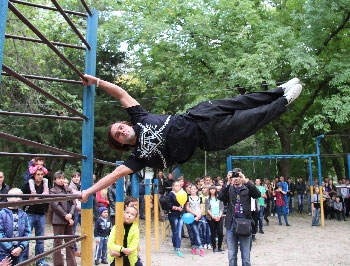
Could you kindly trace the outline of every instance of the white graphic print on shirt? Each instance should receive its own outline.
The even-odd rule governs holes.
[[[157,131],[157,125],[153,125],[147,124],[144,125],[140,123],[137,124],[141,127],[140,138],[140,146],[137,151],[140,152],[140,158],[150,159],[150,158],[156,154],[160,156],[164,166],[164,168],[167,168],[166,162],[162,152],[165,146],[165,140],[163,135],[165,127],[167,126],[170,120],[170,115],[166,120],[164,124]]]

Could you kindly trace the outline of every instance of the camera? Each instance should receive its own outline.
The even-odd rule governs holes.
[[[234,168],[232,171],[232,177],[236,177],[235,178],[239,177],[239,175],[242,171],[241,168]]]
[[[233,171],[232,172],[232,177],[237,177],[235,178],[239,177],[239,172]]]

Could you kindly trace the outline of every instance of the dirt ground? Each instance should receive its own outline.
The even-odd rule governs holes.
[[[301,215],[297,214],[291,214],[288,219],[292,227],[278,226],[277,217],[270,217],[270,226],[264,226],[265,235],[258,233],[251,252],[251,261],[252,265],[266,265],[273,266],[277,265],[290,266],[310,266],[314,265],[321,266],[350,266],[350,254],[349,250],[350,244],[350,219],[347,221],[325,220],[325,227],[320,226],[316,227],[311,227],[311,217],[306,214]],[[154,239],[152,239],[153,244],[151,258],[151,266],[215,266],[228,265],[227,251],[220,253],[213,253],[212,250],[207,250],[204,258],[197,255],[192,255],[188,237],[182,239],[182,250],[185,257],[181,259],[173,254],[169,230],[167,230],[167,236],[163,244],[160,230],[160,251],[154,252]],[[141,230],[140,243],[140,256],[146,266],[145,222],[141,219],[140,226]],[[53,245],[47,240],[44,247],[49,248]],[[52,257],[46,259],[51,266],[52,264]],[[82,265],[80,258],[77,258],[78,265]],[[49,225],[46,233],[50,233]],[[242,265],[240,259],[238,265]],[[223,247],[226,249],[226,242]]]

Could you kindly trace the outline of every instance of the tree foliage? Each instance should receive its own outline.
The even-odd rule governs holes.
[[[300,98],[290,106],[285,114],[250,138],[224,151],[208,154],[208,171],[211,175],[224,174],[227,155],[284,154],[315,153],[315,136],[322,134],[333,135],[322,142],[322,153],[338,154],[332,160],[325,158],[321,159],[327,167],[327,174],[339,177],[347,174],[347,162],[344,154],[349,153],[349,78],[349,0],[327,1],[307,1],[297,0],[261,1],[245,0],[239,1],[217,0],[166,1],[134,0],[104,0],[92,3],[92,7],[100,11],[98,36],[97,75],[104,79],[122,85],[149,110],[156,113],[169,113],[182,112],[202,100],[233,96],[237,94],[273,88],[278,84],[296,76],[301,78],[304,90]],[[0,117],[4,131],[79,153],[81,145],[81,126],[73,122],[22,118]],[[6,40],[4,62],[19,72],[77,79],[76,75],[44,46],[15,40]],[[9,78],[4,78],[1,87],[1,109],[5,110],[52,114],[57,112],[69,115],[63,109],[19,82]],[[94,156],[111,162],[128,156],[111,152],[105,142],[106,125],[118,118],[127,119],[125,112],[116,101],[98,89],[96,93]],[[82,44],[59,15],[50,11],[39,10],[28,7],[19,7],[53,41]],[[306,176],[305,162],[280,161],[271,163],[260,163],[261,170],[256,170],[258,164],[245,165],[246,171],[253,177],[260,175]],[[82,86],[35,81],[52,94],[65,101],[78,110],[82,110]],[[204,153],[199,151],[191,162],[182,166],[182,171],[193,178],[205,172],[203,164]],[[36,37],[11,14],[7,23],[7,31],[20,35]],[[80,70],[84,64],[84,53],[73,49],[59,48]],[[59,3],[67,9],[85,11],[79,2],[64,0]],[[16,144],[0,143],[4,150],[30,151],[30,148]],[[71,16],[83,33],[86,20]],[[50,4],[39,0],[34,2]]]

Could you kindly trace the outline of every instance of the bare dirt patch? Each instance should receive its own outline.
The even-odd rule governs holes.
[[[278,226],[277,217],[269,217],[270,221],[270,226],[264,226],[264,234],[257,234],[257,239],[253,244],[251,255],[251,259],[252,265],[259,266],[296,266],[294,265],[303,266],[350,266],[350,236],[349,232],[350,226],[350,219],[347,221],[325,220],[325,227],[311,227],[311,217],[306,214],[301,215],[295,214],[291,214],[288,219],[292,227]],[[175,255],[172,250],[171,236],[168,229],[166,240],[162,242],[160,230],[160,250],[155,253],[154,248],[153,229],[152,232],[152,243],[151,266],[215,266],[228,265],[227,252],[219,253],[213,253],[212,250],[207,250],[204,258],[197,255],[192,255],[189,239],[187,238],[182,239],[182,250],[185,256],[184,258],[180,258]],[[141,219],[140,226],[141,230],[140,243],[140,256],[146,266],[146,259],[145,223]],[[52,241],[49,240],[44,242],[46,250],[52,248]],[[48,224],[46,233],[52,236],[52,229]],[[52,264],[52,255],[46,259],[51,266]],[[87,266],[81,264],[80,258],[77,258],[78,265]],[[34,251],[34,243],[31,243],[31,251]],[[242,265],[240,259],[238,265]],[[226,243],[224,247],[226,250]]]

